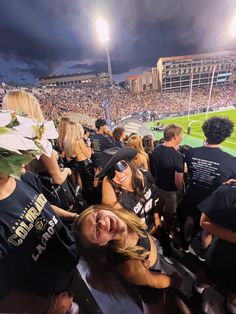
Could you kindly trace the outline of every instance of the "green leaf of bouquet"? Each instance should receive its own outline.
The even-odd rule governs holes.
[[[17,119],[16,115],[12,115],[12,120],[11,121],[7,126],[7,128],[13,128],[14,126],[18,126],[19,125],[19,121]]]
[[[23,164],[27,164],[34,158],[31,154],[27,153],[25,153],[21,155],[8,151],[4,151],[4,153],[2,154],[0,149],[0,172],[10,175],[17,178],[20,178],[21,173],[20,172],[20,168],[22,165]]]
[[[0,127],[0,135],[5,134],[11,131],[10,130],[10,129],[6,127]]]
[[[34,142],[35,144],[41,152],[41,153],[44,152],[45,152],[45,150],[42,145],[41,143],[36,140]]]

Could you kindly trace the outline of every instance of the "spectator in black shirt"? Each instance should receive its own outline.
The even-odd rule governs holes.
[[[194,225],[199,231],[199,222],[201,213],[198,209],[197,205],[209,196],[225,181],[236,174],[236,158],[220,149],[220,145],[225,139],[231,135],[234,126],[232,121],[226,118],[218,117],[212,117],[205,121],[202,126],[203,131],[206,137],[206,141],[205,146],[190,149],[186,151],[185,158],[190,176],[190,183],[187,189],[186,194],[185,210],[188,211],[188,215],[185,226],[185,240],[190,240]],[[199,259],[203,261],[204,259],[205,251],[211,240],[211,236],[203,231],[202,236],[202,245],[203,247],[199,254]]]
[[[102,119],[98,119],[97,121],[96,119],[95,125],[97,129],[97,133],[91,137],[91,146],[93,150],[93,154],[92,158],[95,168],[98,168],[100,165],[100,155],[102,151],[109,148],[114,147],[114,143],[111,141],[107,135],[105,135],[107,131],[107,125],[106,121]]]
[[[177,205],[177,191],[182,191],[183,185],[183,176],[184,168],[182,155],[177,151],[178,146],[181,142],[182,136],[182,129],[179,125],[171,124],[165,128],[164,132],[164,136],[165,142],[161,145],[157,145],[153,151],[152,156],[153,163],[154,167],[156,184],[157,185],[160,197],[160,204],[164,204],[164,221],[168,233],[171,229],[173,221],[173,217],[176,211]]]
[[[125,146],[124,139],[125,141],[126,135],[125,128],[121,127],[118,127],[113,130],[113,135],[115,142],[115,146],[119,148],[124,148]]]
[[[230,313],[236,313],[236,274],[235,270],[236,260],[236,222],[235,218],[236,204],[236,180],[231,180],[232,184],[221,186],[209,197],[204,201],[198,207],[202,213],[201,220],[201,227],[215,236],[206,254],[206,268],[207,274],[211,281],[218,284],[228,292],[227,305],[226,303],[227,309]],[[198,282],[197,284],[199,288],[204,287],[203,283]]]

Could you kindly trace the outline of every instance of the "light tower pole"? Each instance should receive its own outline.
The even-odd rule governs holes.
[[[106,55],[108,71],[109,77],[110,85],[113,85],[112,70],[108,44],[109,40],[110,40],[108,22],[101,18],[98,18],[96,22],[96,25],[98,37],[100,41],[104,46]]]
[[[110,85],[113,85],[112,70],[111,66],[111,62],[110,58],[109,49],[107,45],[106,44],[105,49],[107,61],[108,70]]]

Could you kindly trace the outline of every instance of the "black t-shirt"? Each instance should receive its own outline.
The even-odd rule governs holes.
[[[125,146],[124,142],[120,141],[115,141],[114,143],[115,147],[121,148],[125,148]]]
[[[0,298],[4,297],[9,291],[14,289],[33,293],[46,296],[68,290],[71,279],[73,270],[78,262],[78,254],[73,235],[70,232],[55,213],[41,192],[40,181],[31,173],[27,172],[20,180],[16,180],[16,188],[10,196],[0,201]]]
[[[215,236],[211,244],[208,248],[206,256],[206,265],[208,268],[208,273],[212,280],[218,283],[228,291],[236,294],[236,273],[235,269],[236,261],[236,244],[226,241]],[[205,200],[197,206],[200,210],[207,215],[212,222],[226,229],[236,232],[236,186],[221,186],[215,191]]]
[[[156,185],[160,188],[166,191],[176,191],[177,189],[175,183],[175,172],[179,173],[183,173],[184,169],[183,160],[182,156],[175,148],[162,145],[157,145],[152,153],[152,160],[155,172]]]
[[[94,166],[97,168],[99,165],[100,167],[100,153],[106,149],[113,147],[114,147],[114,143],[111,141],[107,135],[100,134],[96,134],[91,137],[91,146],[94,152],[93,157]]]
[[[129,210],[134,213],[141,218],[143,222],[145,222],[148,227],[149,232],[154,225],[154,209],[158,200],[158,196],[157,189],[154,183],[152,175],[147,171],[142,171],[144,178],[144,182],[143,195],[142,200],[133,192],[122,189],[118,190],[114,189],[115,195],[116,193],[117,200],[123,207]]]
[[[194,148],[187,150],[185,156],[185,160],[187,164],[190,176],[190,184],[188,189],[188,193],[194,203],[198,204],[205,199],[225,181],[230,177],[236,174],[236,158],[229,154],[223,151],[219,148],[214,148],[202,146],[204,147]]]
[[[236,232],[236,185],[231,186],[227,185],[223,185],[225,186],[221,186],[208,197],[208,198],[198,205],[198,208],[204,213],[215,223],[223,227],[232,231]]]

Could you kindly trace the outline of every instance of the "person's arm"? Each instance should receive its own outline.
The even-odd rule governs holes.
[[[73,222],[73,221],[75,218],[77,214],[76,213],[67,211],[54,205],[51,205],[52,208],[57,215],[64,221],[69,221]]]
[[[61,171],[57,162],[57,155],[55,151],[53,150],[50,158],[45,155],[44,154],[40,156],[40,159],[52,178],[54,183],[58,184],[62,184],[66,179],[70,174],[71,176],[71,170],[68,168],[64,168],[63,171]]]
[[[231,179],[227,180],[227,181],[222,184],[224,185],[236,185],[236,179]]]
[[[91,159],[91,147],[86,145],[85,144],[83,140],[81,138],[78,143],[85,157],[89,159],[90,157]]]
[[[184,173],[188,173],[188,167],[186,162],[184,162]]]
[[[183,189],[183,173],[180,173],[175,171],[175,184],[178,191],[182,191]]]
[[[234,232],[228,229],[226,229],[216,224],[211,220],[209,219],[207,215],[203,213],[201,216],[200,224],[202,228],[206,230],[210,233],[228,242],[235,243],[236,245],[236,232]]]
[[[106,176],[103,180],[102,187],[102,204],[109,205],[113,206],[115,208],[119,208],[121,207],[117,201],[117,198],[115,194],[114,190],[107,177]]]
[[[174,163],[175,175],[174,173],[175,185],[178,191],[182,191],[183,189],[183,185],[184,179],[183,181],[184,175],[183,177],[184,169],[184,163],[183,156],[178,152],[175,153]]]
[[[143,162],[144,168],[145,170],[149,170],[149,160],[148,155],[144,155],[143,158]]]
[[[135,260],[128,260],[118,266],[118,269],[121,274],[126,280],[132,284],[143,286],[147,286],[159,289],[163,289],[177,284],[176,276],[174,275],[169,276],[158,272],[152,272],[147,269],[141,261]]]
[[[68,293],[64,292],[55,297],[43,297],[36,295],[20,291],[11,291],[5,298],[0,300],[0,313],[16,313],[39,314],[66,314],[69,310],[71,306],[73,298],[68,296]]]
[[[160,218],[157,206],[154,208],[154,221],[155,229],[158,229],[158,227],[162,227],[162,223]]]

